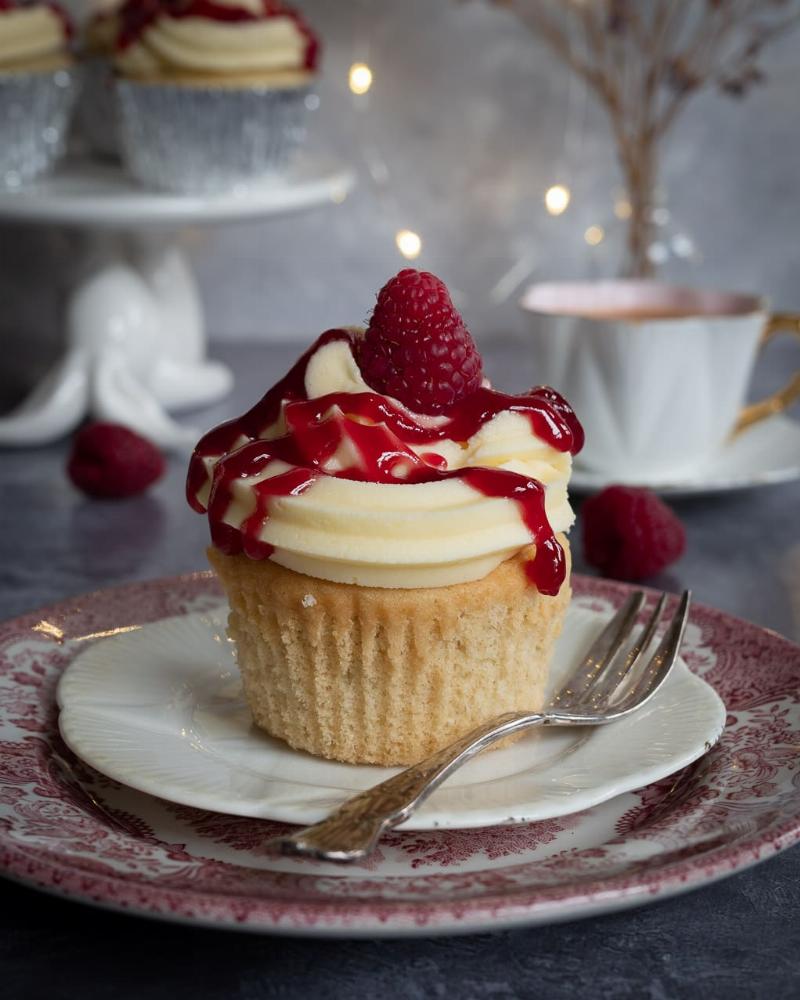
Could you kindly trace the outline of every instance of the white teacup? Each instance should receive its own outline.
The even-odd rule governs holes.
[[[522,308],[531,314],[537,360],[536,381],[548,384],[564,394],[576,411],[586,431],[586,446],[576,461],[585,469],[633,482],[696,474],[732,434],[783,409],[800,396],[800,371],[783,390],[760,402],[742,407],[759,347],[780,330],[800,334],[800,316],[769,314],[764,301],[754,296],[669,286],[653,281],[621,280],[617,281],[543,283],[529,287],[521,301]]]

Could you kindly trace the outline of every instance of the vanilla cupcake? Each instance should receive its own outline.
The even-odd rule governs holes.
[[[70,116],[78,90],[70,47],[72,29],[67,14],[54,3],[21,3],[16,0],[0,0],[0,187],[15,189],[45,173],[64,152]]]
[[[121,115],[121,140],[124,159],[131,174],[145,186],[193,193],[220,191],[247,185],[282,167],[304,137],[306,112],[313,104],[309,90],[315,78],[319,46],[316,38],[300,15],[275,0],[187,0],[183,2],[143,3],[131,0],[123,6],[115,60]]]
[[[118,36],[120,32],[120,8],[123,0],[93,0],[90,13],[83,30],[80,48],[80,59],[83,75],[81,95],[76,112],[77,127],[91,152],[101,157],[116,158],[119,154],[119,146],[117,120],[118,116],[116,100],[113,61]]]
[[[550,657],[570,600],[567,531],[574,520],[567,494],[572,455],[583,445],[582,429],[567,403],[544,386],[517,397],[497,392],[482,378],[481,360],[443,285],[435,276],[407,269],[382,289],[367,332],[343,328],[323,334],[284,378],[245,415],[208,433],[195,448],[187,482],[187,500],[209,518],[212,545],[208,554],[230,601],[229,634],[235,642],[246,697],[256,724],[296,748],[337,760],[388,765],[413,762],[502,711],[539,709],[543,705]]]

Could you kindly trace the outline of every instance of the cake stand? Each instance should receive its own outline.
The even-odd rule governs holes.
[[[93,265],[69,293],[65,311],[65,352],[20,406],[0,419],[0,446],[28,446],[48,443],[72,431],[86,415],[127,425],[165,448],[183,448],[198,432],[174,421],[167,411],[206,405],[228,394],[234,382],[229,368],[207,358],[203,315],[195,281],[178,241],[185,227],[248,221],[344,200],[353,183],[352,172],[331,160],[308,155],[297,159],[285,175],[272,177],[240,191],[211,196],[192,196],[148,191],[137,187],[118,166],[81,159],[68,160],[55,174],[17,192],[0,192],[0,221],[81,228],[91,235]]]

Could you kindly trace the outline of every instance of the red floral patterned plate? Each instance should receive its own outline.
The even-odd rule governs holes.
[[[467,932],[554,921],[631,906],[699,886],[768,857],[800,839],[800,648],[778,635],[707,608],[694,609],[683,654],[690,667],[717,690],[729,708],[725,732],[711,752],[674,776],[574,815],[511,827],[393,833],[367,865],[346,869],[304,860],[271,858],[260,845],[282,825],[175,805],[127,788],[86,767],[66,749],[58,734],[55,688],[65,665],[89,642],[139,624],[213,607],[221,597],[208,573],[123,587],[66,602],[0,626],[0,871],[29,884],[100,905],[163,918],[268,932],[365,936]],[[604,612],[620,603],[631,588],[576,576],[573,585],[582,605]]]

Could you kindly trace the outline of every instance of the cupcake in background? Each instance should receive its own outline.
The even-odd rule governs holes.
[[[79,90],[71,50],[72,28],[68,15],[55,3],[21,3],[16,0],[0,0],[0,188],[16,189],[46,172],[64,152],[70,116]]]
[[[119,155],[119,147],[117,121],[118,116],[114,83],[113,59],[120,26],[119,11],[123,0],[93,0],[90,6],[90,15],[85,25],[81,41],[80,52],[83,75],[81,96],[76,113],[76,120],[79,132],[92,153],[102,157],[115,158]]]
[[[189,192],[223,191],[245,185],[283,166],[304,136],[309,90],[316,76],[319,41],[298,13],[272,0],[128,0],[122,10],[115,62],[120,113],[120,134],[123,157],[130,173],[144,185],[160,189]]]

